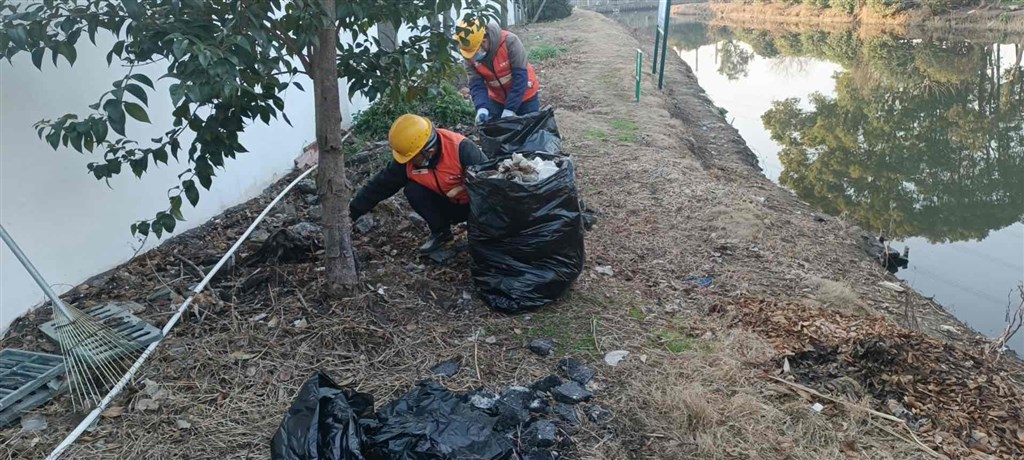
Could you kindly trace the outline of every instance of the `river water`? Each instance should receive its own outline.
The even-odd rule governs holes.
[[[982,36],[833,29],[745,27],[716,25],[675,17],[668,38],[670,57],[684,60],[691,66],[703,88],[756,153],[766,176],[789,189],[822,212],[843,217],[877,233],[888,234],[894,248],[910,247],[910,265],[895,274],[924,295],[932,296],[956,316],[983,334],[996,337],[1004,327],[1009,306],[1021,303],[1017,288],[1024,280],[1024,38],[1017,36]],[[621,23],[653,32],[655,12],[637,12],[615,16]],[[1024,354],[1024,335],[1017,336],[1009,346]]]

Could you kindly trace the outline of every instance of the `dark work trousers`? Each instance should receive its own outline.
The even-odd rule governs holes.
[[[540,102],[539,93],[532,99],[527,101],[523,101],[517,110],[516,115],[521,116],[540,111]],[[493,120],[500,119],[505,106],[492,100],[485,106],[487,107],[489,112],[489,120]]]
[[[469,211],[469,204],[457,204],[451,201],[446,197],[435,192],[413,181],[409,181],[405,186],[404,192],[413,210],[425,220],[433,235],[450,231],[450,226],[467,220]]]

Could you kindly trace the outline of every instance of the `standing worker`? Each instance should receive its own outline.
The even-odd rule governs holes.
[[[527,62],[527,53],[520,39],[514,34],[501,28],[497,23],[492,21],[484,27],[475,22],[462,22],[458,27],[465,30],[455,36],[460,45],[460,51],[465,59],[464,63],[470,78],[471,97],[477,110],[476,123],[481,124],[490,120],[536,112],[540,110],[539,93],[539,84],[533,66]]]
[[[432,253],[453,239],[451,225],[465,221],[469,211],[469,200],[465,185],[465,168],[486,161],[486,157],[472,141],[457,133],[434,127],[429,119],[414,114],[405,114],[396,119],[390,129],[389,138],[394,160],[384,169],[376,174],[356,195],[351,202],[349,209],[352,221],[369,212],[381,201],[392,196],[404,187],[404,192],[413,210],[425,220],[431,232],[431,238],[419,248],[421,253]]]

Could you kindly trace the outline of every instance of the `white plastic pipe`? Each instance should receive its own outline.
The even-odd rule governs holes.
[[[318,165],[314,165],[294,180],[269,204],[211,270],[201,282],[192,289],[192,294],[185,300],[163,328],[161,338],[150,344],[127,372],[99,403],[97,407],[86,416],[82,421],[45,459],[49,460],[57,460],[65,450],[73,444],[99,416],[134,376],[149,356],[162,341],[176,324],[192,302],[195,296],[201,292],[264,218],[268,215],[272,208],[300,181],[316,169]],[[342,140],[342,144],[349,136],[350,132]]]

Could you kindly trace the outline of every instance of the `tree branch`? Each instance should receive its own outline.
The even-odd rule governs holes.
[[[289,52],[297,57],[303,66],[306,73],[311,75],[312,67],[309,59],[298,46],[295,40],[291,37],[276,28],[274,23],[271,23],[268,28],[271,34],[273,35],[284,43]]]

